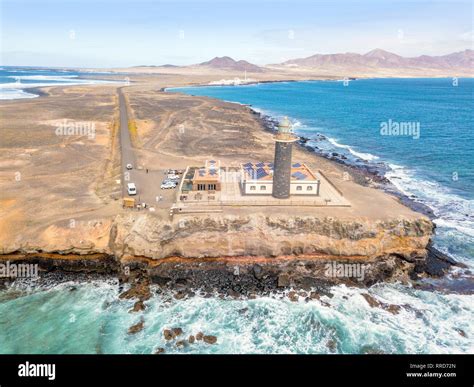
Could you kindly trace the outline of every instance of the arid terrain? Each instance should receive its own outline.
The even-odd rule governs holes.
[[[120,158],[117,86],[94,86],[43,89],[45,95],[36,99],[1,102],[2,153],[0,162],[1,168],[2,207],[0,244],[4,253],[18,251],[106,252],[120,255],[135,254],[158,258],[169,255],[199,256],[229,254],[225,234],[201,246],[202,237],[176,237],[169,247],[159,247],[147,237],[147,225],[154,225],[155,230],[176,227],[183,215],[169,220],[169,209],[174,199],[174,193],[159,191],[160,175],[147,182],[165,199],[157,204],[153,213],[144,213],[122,208],[120,181]],[[271,133],[264,130],[261,119],[247,107],[206,98],[161,91],[168,85],[203,83],[211,79],[210,75],[200,77],[193,74],[187,77],[143,75],[131,78],[131,85],[121,87],[128,103],[129,120],[134,122],[133,142],[137,158],[137,168],[159,171],[169,168],[184,168],[188,165],[202,165],[206,159],[219,159],[223,165],[236,165],[245,160],[272,161],[274,144]],[[408,249],[422,250],[429,237],[430,223],[425,217],[400,204],[396,198],[353,181],[364,182],[364,177],[298,147],[292,159],[305,162],[314,169],[322,170],[342,192],[352,206],[347,208],[314,208],[242,207],[228,208],[221,214],[192,215],[193,219],[203,218],[218,222],[227,217],[251,217],[261,232],[266,232],[268,216],[280,218],[285,216],[324,219],[361,224],[361,228],[382,230],[381,224],[392,224],[395,229],[405,222],[426,222],[423,233],[407,243]],[[378,249],[369,242],[366,248],[356,248],[352,241],[338,242],[329,250],[348,255],[370,251],[377,254],[389,249],[394,251],[398,237],[386,245],[377,241]],[[75,135],[56,135],[57,124],[65,120],[76,122],[94,122],[96,130],[95,137]],[[325,243],[315,235],[315,243],[321,244],[317,250],[313,247],[307,250],[326,252]],[[270,250],[277,256],[280,248],[267,248],[254,253],[258,254]],[[239,235],[227,233],[228,237],[236,241]]]
[[[405,259],[423,259],[432,233],[432,224],[428,218],[402,205],[397,198],[371,187],[370,179],[359,172],[315,155],[302,147],[296,146],[293,158],[323,172],[350,203],[350,207],[228,207],[217,213],[178,214],[170,219],[169,210],[176,198],[175,192],[158,189],[165,169],[172,168],[183,169],[190,165],[200,166],[208,159],[219,159],[223,165],[237,165],[243,161],[272,161],[274,149],[272,135],[265,127],[261,117],[248,107],[207,98],[163,91],[168,86],[206,84],[213,80],[238,76],[234,71],[208,72],[201,69],[198,73],[191,72],[185,77],[175,74],[126,74],[131,84],[76,86],[43,88],[41,97],[28,100],[4,101],[0,103],[1,118],[0,123],[1,146],[0,167],[1,212],[0,217],[0,251],[4,254],[44,253],[79,254],[95,259],[93,254],[107,254],[126,261],[132,258],[159,259],[170,257],[307,257],[322,256],[386,261],[394,254]],[[148,187],[142,198],[155,211],[122,209],[122,178],[118,87],[125,96],[128,124],[137,164],[135,168],[139,185]],[[57,126],[64,121],[87,122],[95,124],[95,137],[85,135],[57,135]],[[286,74],[255,73],[251,76],[266,80],[284,79]],[[108,76],[123,81],[123,73]],[[153,199],[160,195],[162,199],[154,203]]]

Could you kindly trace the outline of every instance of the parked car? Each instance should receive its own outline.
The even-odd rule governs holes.
[[[133,169],[133,168],[132,164],[128,163],[126,166],[126,169],[129,170]]]
[[[135,195],[137,194],[137,190],[135,184],[133,183],[128,183],[127,186],[127,190],[129,195]]]
[[[180,178],[180,176],[176,174],[168,174],[167,177],[167,179],[172,180],[179,180]]]
[[[160,187],[162,189],[171,189],[176,188],[177,184],[175,182],[167,181],[163,181]]]

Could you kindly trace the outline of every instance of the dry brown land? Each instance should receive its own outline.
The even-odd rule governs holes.
[[[0,102],[0,252],[25,251],[109,251],[115,220],[146,215],[122,209],[120,198],[120,157],[118,137],[118,118],[117,85],[91,85],[87,86],[55,87],[44,88],[45,95],[36,99],[7,101]],[[123,88],[131,109],[131,114],[137,125],[137,154],[139,164],[149,169],[184,168],[188,165],[200,165],[207,159],[219,159],[225,165],[235,165],[244,160],[272,161],[274,145],[271,134],[264,131],[260,119],[247,107],[207,98],[160,91],[163,87],[199,84],[221,79],[231,79],[242,74],[212,72],[200,70],[185,75],[176,70],[160,74],[139,74],[129,71],[131,85]],[[378,190],[342,179],[346,168],[298,148],[293,159],[304,162],[313,168],[323,170],[351,203],[351,208],[239,208],[227,209],[225,215],[250,215],[257,212],[263,215],[309,216],[322,219],[327,217],[351,221],[370,222],[425,219],[425,217],[400,204],[397,199]],[[64,120],[94,122],[97,136],[92,140],[85,136],[59,136],[55,133],[58,123]],[[248,75],[259,80],[288,80],[288,73],[277,72]],[[163,222],[168,221],[167,208],[159,208],[152,216]],[[114,75],[109,78],[123,79],[123,75]],[[306,79],[305,74],[290,78]],[[127,235],[121,235],[122,241],[127,239]]]
[[[202,166],[206,160],[220,160],[222,165],[238,166],[240,162],[253,161],[272,161],[274,154],[274,143],[272,134],[263,130],[261,122],[248,107],[225,102],[210,98],[190,96],[177,93],[149,91],[133,88],[126,89],[137,124],[141,147],[138,153],[140,162],[143,166],[157,169],[170,168],[184,168],[188,165]],[[393,197],[386,194],[379,190],[366,187],[349,180],[344,180],[344,174],[348,169],[296,146],[292,160],[303,162],[315,170],[320,168],[344,194],[351,204],[351,208],[270,208],[266,207],[225,209],[226,212],[241,213],[258,211],[264,213],[282,213],[309,215],[320,217],[333,216],[341,219],[362,218],[370,220],[404,217],[416,218],[420,216],[401,204]]]
[[[0,102],[0,151],[0,243],[1,247],[41,246],[43,239],[67,239],[67,235],[54,235],[55,228],[60,227],[74,234],[75,224],[84,221],[96,222],[104,217],[112,217],[121,206],[110,198],[119,193],[120,186],[114,181],[119,177],[119,157],[115,123],[116,107],[116,87],[103,86],[93,87],[45,88],[46,96],[33,99]],[[65,120],[76,122],[93,122],[95,126],[95,139],[78,135],[56,135],[56,128]]]

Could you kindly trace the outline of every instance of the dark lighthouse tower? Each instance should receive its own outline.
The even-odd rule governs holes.
[[[274,138],[276,143],[275,144],[274,170],[273,175],[273,189],[272,196],[278,199],[285,199],[290,197],[291,178],[292,156],[292,147],[297,138],[292,132],[291,125],[287,117],[286,117],[279,123],[278,132]]]

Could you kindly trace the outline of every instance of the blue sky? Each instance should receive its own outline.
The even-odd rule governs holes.
[[[410,2],[373,0],[319,1],[216,1],[163,1],[93,0],[75,1],[65,0],[41,1],[1,0],[1,64],[6,65],[70,66],[81,67],[112,67],[139,65],[158,65],[168,63],[181,65],[201,62],[216,56],[226,55],[260,64],[277,63],[288,59],[308,56],[319,53],[354,52],[363,53],[375,48],[382,48],[406,56],[427,55],[440,55],[472,47],[473,28],[472,24],[473,10],[471,1],[460,2],[419,0]]]

